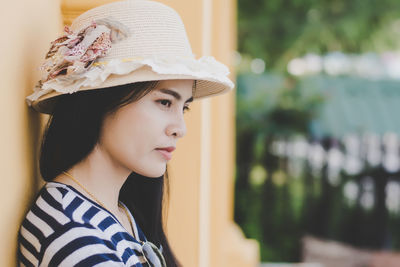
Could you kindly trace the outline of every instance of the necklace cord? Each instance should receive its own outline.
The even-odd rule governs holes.
[[[162,254],[162,246],[160,247],[161,251],[152,243],[148,241],[145,242],[136,237],[134,232],[133,223],[126,207],[119,202],[118,201],[118,206],[122,208],[124,211],[129,221],[132,231],[134,237],[137,241],[141,243],[142,247],[146,246],[145,245],[145,244],[149,244],[150,246],[154,246],[154,248],[153,252],[156,253],[159,258],[161,262],[161,266],[163,267],[167,266],[164,258]],[[63,171],[63,175],[64,174],[70,178],[77,184],[90,196],[101,206],[106,210],[111,213],[100,200],[99,200],[91,193],[75,178],[72,175],[65,171]],[[147,261],[149,260],[145,257]]]
[[[100,200],[99,200],[91,193],[75,178],[72,175],[65,171],[63,171],[63,175],[64,174],[74,181],[77,184],[91,197],[101,206],[106,210],[110,212],[111,213]],[[125,206],[118,202],[118,206],[123,209],[126,216],[127,217],[131,227],[132,233],[135,239],[140,242],[142,243],[142,241],[135,236],[134,228],[133,227],[133,223],[131,219]]]

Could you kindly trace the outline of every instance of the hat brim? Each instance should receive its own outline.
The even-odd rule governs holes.
[[[93,87],[81,87],[78,91],[101,89],[110,87],[111,91],[113,86],[124,85],[137,82],[163,80],[173,80],[177,79],[196,80],[196,89],[193,96],[194,99],[198,99],[223,94],[233,89],[233,84],[226,76],[224,80],[221,80],[221,77],[216,78],[212,77],[203,77],[194,75],[172,74],[162,74],[154,72],[150,66],[144,66],[128,74],[121,75],[115,74],[111,74],[101,85]],[[64,92],[52,91],[40,97],[31,103],[32,107],[39,112],[48,114],[52,114],[53,108],[58,99],[57,97],[65,94]]]

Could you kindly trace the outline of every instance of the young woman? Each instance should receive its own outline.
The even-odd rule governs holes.
[[[70,28],[65,28],[65,35],[53,41],[43,66],[43,76],[33,94],[26,99],[37,111],[51,114],[43,137],[40,159],[40,172],[46,183],[20,226],[18,262],[23,266],[180,266],[164,235],[162,215],[164,184],[168,187],[167,164],[178,141],[186,132],[184,113],[194,99],[226,92],[233,88],[233,84],[227,77],[229,72],[225,66],[210,57],[194,58],[181,20],[174,10],[160,3],[143,0],[130,0],[108,4],[92,9],[78,17]]]

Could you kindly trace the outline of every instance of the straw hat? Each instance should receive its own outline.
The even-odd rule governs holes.
[[[224,93],[232,89],[234,85],[228,77],[229,71],[227,67],[210,56],[206,56],[196,59],[193,53],[181,18],[173,9],[161,3],[145,0],[127,0],[99,6],[84,13],[75,19],[70,27],[65,27],[65,34],[51,43],[50,49],[41,68],[43,75],[31,95],[26,98],[28,104],[40,112],[51,114],[57,96],[68,93],[109,87],[143,81],[178,79],[191,79],[196,80],[195,99]]]

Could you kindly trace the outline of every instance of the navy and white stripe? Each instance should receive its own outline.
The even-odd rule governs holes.
[[[125,230],[113,215],[72,187],[61,183],[49,182],[42,188],[36,201],[30,209],[21,225],[19,236],[19,250],[18,257],[20,266],[129,266],[142,267],[149,266],[144,257],[140,243]],[[144,234],[136,224],[133,215],[129,214],[134,225],[135,234],[141,241],[146,241]]]

